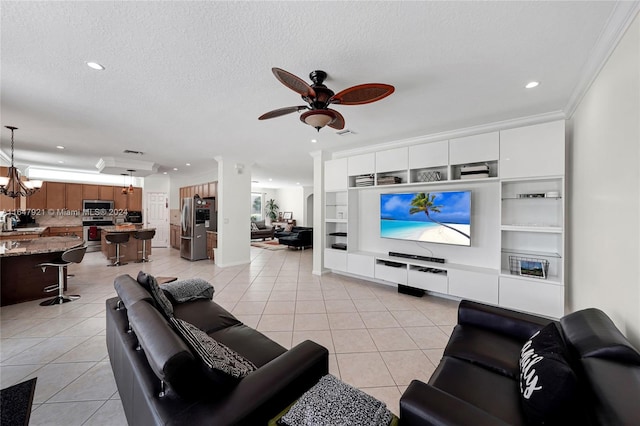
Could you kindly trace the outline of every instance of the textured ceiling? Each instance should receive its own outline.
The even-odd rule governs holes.
[[[154,163],[171,174],[200,175],[216,167],[215,156],[232,157],[253,165],[253,179],[265,185],[312,184],[312,151],[344,149],[556,111],[564,110],[585,73],[585,67],[618,4],[613,2],[160,2],[117,1],[17,2],[1,1],[1,125],[17,125],[15,159],[20,165],[44,165],[96,171],[95,165],[101,157],[130,158],[123,149],[145,152],[135,158]],[[329,127],[318,132],[300,122],[297,113],[261,122],[256,117],[272,109],[302,104],[299,96],[279,83],[270,71],[275,65],[308,80],[308,73],[319,68],[330,74],[325,84],[336,92],[359,83],[377,82],[395,85],[395,93],[382,101],[360,106],[336,106],[355,135],[339,136]],[[100,62],[107,70],[94,72],[85,65],[86,60]],[[9,132],[2,128],[2,150],[8,154]],[[542,81],[537,89],[525,90],[523,85],[532,79]]]

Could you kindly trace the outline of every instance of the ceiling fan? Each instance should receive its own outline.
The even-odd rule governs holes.
[[[343,117],[338,111],[328,108],[330,104],[351,105],[361,105],[381,100],[394,92],[394,86],[378,83],[370,83],[357,85],[343,90],[336,94],[330,89],[326,87],[323,83],[327,76],[326,72],[318,70],[312,72],[308,75],[313,84],[309,85],[304,80],[282,69],[274,67],[272,71],[276,78],[287,87],[300,94],[302,98],[308,105],[285,107],[270,111],[260,116],[259,120],[274,118],[294,112],[306,111],[299,116],[301,121],[319,130],[325,126],[340,130],[344,128],[345,122]]]

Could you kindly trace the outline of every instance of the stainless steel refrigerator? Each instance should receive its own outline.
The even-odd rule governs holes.
[[[206,231],[217,231],[217,216],[215,210],[215,198],[206,198],[194,197],[192,198],[184,198],[182,201],[181,224],[181,238],[180,251],[181,257],[194,261],[208,258],[207,253],[207,244]]]

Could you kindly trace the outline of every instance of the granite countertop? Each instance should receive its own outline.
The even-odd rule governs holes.
[[[44,233],[49,227],[26,227],[24,228],[17,228],[12,231],[0,231],[0,237],[22,236],[23,235],[38,235]]]
[[[6,240],[0,241],[0,257],[19,256],[29,255],[53,252],[61,252],[85,244],[81,238],[69,236],[55,236],[53,237],[44,237],[27,240]]]
[[[110,226],[98,226],[99,229],[107,233],[115,233],[132,232],[139,231],[156,230],[156,228],[152,228],[144,227],[142,225],[138,225],[134,227]]]

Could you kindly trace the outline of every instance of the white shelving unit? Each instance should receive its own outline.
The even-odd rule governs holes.
[[[324,267],[333,271],[347,273],[390,285],[400,284],[434,293],[475,300],[557,318],[564,314],[564,247],[565,241],[564,120],[524,127],[361,154],[326,162],[325,173],[343,173],[331,178],[325,193],[325,222]],[[481,211],[475,233],[479,245],[460,249],[443,248],[436,251],[450,253],[456,262],[442,264],[390,256],[378,252],[397,245],[370,238],[376,222],[373,216],[379,207],[373,205],[378,192],[412,190],[424,191],[432,187],[437,191],[446,188],[472,188],[477,197],[472,203]],[[543,277],[528,275],[527,265],[520,271],[518,258],[535,260],[548,266]],[[489,176],[464,180],[461,173],[463,166],[488,165]],[[356,179],[364,174],[371,177],[370,186],[356,186]],[[378,184],[380,177],[399,177],[399,184]],[[347,244],[347,250],[337,250],[332,246],[337,243]],[[425,180],[438,174],[440,180]]]

